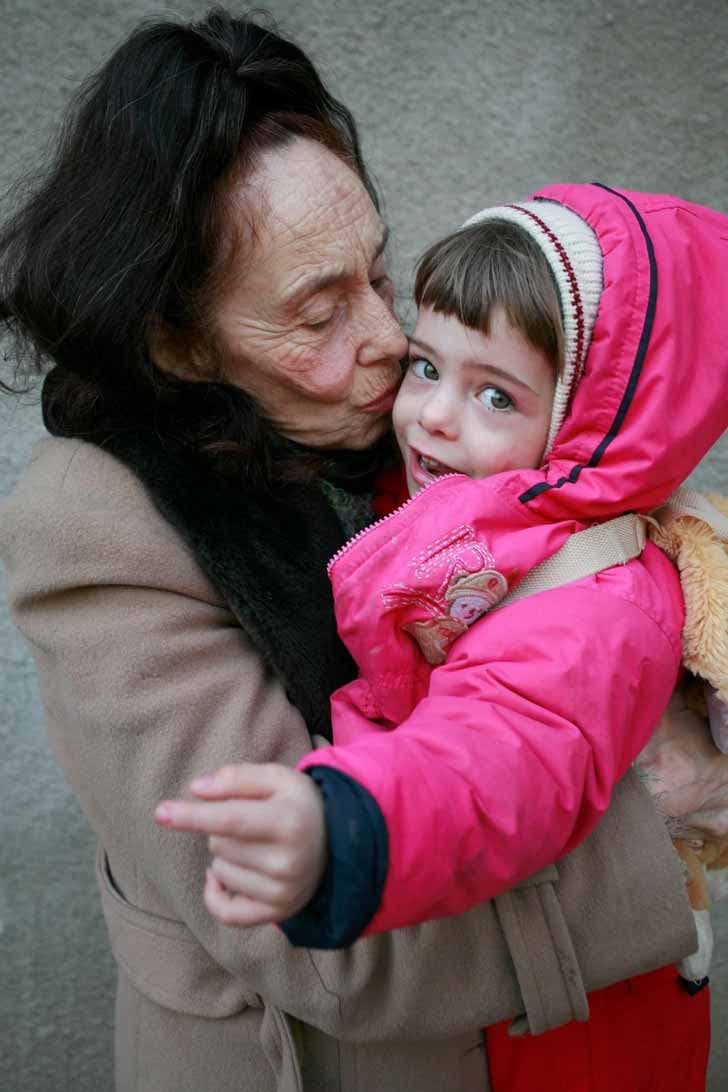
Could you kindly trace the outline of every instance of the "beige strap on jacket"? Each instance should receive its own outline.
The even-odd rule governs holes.
[[[500,609],[522,598],[567,584],[619,564],[624,564],[641,554],[646,540],[645,517],[629,513],[573,534],[559,550],[527,573],[516,587],[493,610]]]
[[[685,487],[681,487],[672,494],[661,508],[655,511],[654,516],[660,524],[667,526],[674,520],[683,516],[692,516],[709,525],[721,540],[728,542],[728,518],[703,494]]]

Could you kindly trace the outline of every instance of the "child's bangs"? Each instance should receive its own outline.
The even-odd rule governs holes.
[[[564,336],[558,289],[547,260],[536,242],[517,225],[503,220],[492,219],[463,228],[439,241],[426,251],[417,266],[414,295],[418,307],[431,307],[434,311],[456,318],[464,325],[488,335],[494,309],[503,308],[511,325],[547,356],[558,375],[562,368]]]

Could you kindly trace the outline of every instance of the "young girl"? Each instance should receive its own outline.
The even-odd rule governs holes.
[[[497,608],[531,571],[586,527],[659,506],[691,471],[728,424],[725,338],[718,329],[728,277],[728,218],[675,198],[614,191],[599,185],[549,186],[525,203],[486,210],[425,254],[416,277],[417,322],[393,416],[411,501],[349,542],[329,565],[340,631],[361,675],[332,698],[334,747],[312,751],[296,771],[274,766],[229,767],[191,785],[202,803],[164,802],[156,813],[163,825],[210,832],[213,857],[206,884],[207,907],[228,925],[281,921],[289,940],[312,947],[347,946],[361,935],[454,914],[501,893],[567,853],[587,835],[607,807],[614,786],[643,747],[667,705],[680,671],[683,605],[677,572],[657,548],[637,542],[621,564]]]

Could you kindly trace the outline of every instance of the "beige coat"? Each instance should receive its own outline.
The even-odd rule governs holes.
[[[12,610],[35,655],[52,746],[99,839],[98,876],[103,906],[119,971],[117,1018],[117,1089],[121,1092],[291,1092],[302,1089],[371,1092],[488,1089],[480,1027],[526,1011],[534,1032],[586,1013],[584,992],[680,958],[696,947],[692,920],[670,841],[636,778],[624,779],[608,817],[582,848],[523,887],[464,916],[358,942],[346,952],[294,950],[274,927],[235,931],[209,917],[200,898],[206,852],[203,838],[160,830],[151,819],[158,800],[183,793],[191,777],[237,759],[295,762],[311,745],[305,726],[177,535],[158,513],[135,478],[108,454],[75,440],[42,441],[22,482],[0,510],[0,551],[8,568]]]

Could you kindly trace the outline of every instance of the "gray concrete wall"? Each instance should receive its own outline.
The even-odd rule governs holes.
[[[427,243],[484,204],[523,195],[542,182],[596,179],[637,189],[672,191],[728,212],[726,109],[728,97],[728,5],[725,0],[614,0],[601,3],[576,0],[409,0],[270,0],[269,10],[311,54],[360,122],[366,156],[381,184],[394,237],[394,266],[405,297],[413,259]],[[49,754],[31,665],[0,598],[0,811],[0,1088],[9,1092],[97,1092],[111,1087],[110,1066],[113,973],[92,880],[92,843],[82,818]],[[69,93],[141,17],[164,10],[142,0],[0,0],[0,189],[4,189],[43,149]],[[0,494],[10,490],[41,430],[36,398],[0,399]],[[728,916],[723,911],[714,1003],[718,1033],[728,1014]],[[699,484],[728,490],[728,446],[718,446],[696,476]],[[728,1087],[728,1052],[716,1034],[711,1075],[711,1092]],[[173,10],[184,18],[201,14],[205,5],[179,0]]]

